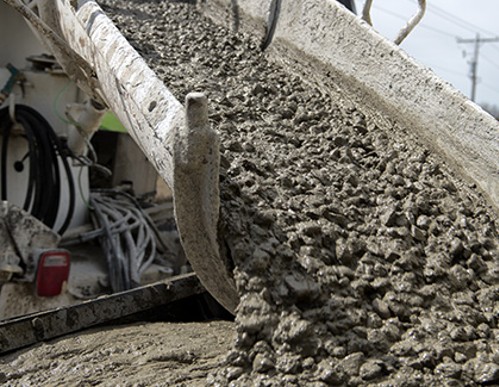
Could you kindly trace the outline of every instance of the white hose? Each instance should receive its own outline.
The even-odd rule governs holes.
[[[114,292],[125,290],[138,286],[142,275],[153,262],[156,257],[156,231],[151,221],[138,205],[134,198],[123,192],[115,190],[105,190],[91,193],[90,202],[97,223],[100,228],[85,234],[77,240],[82,241],[82,238],[87,240],[99,237],[101,244],[106,256],[108,266],[110,285]]]

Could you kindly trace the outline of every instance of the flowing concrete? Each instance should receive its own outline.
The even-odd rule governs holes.
[[[290,62],[309,70],[314,62],[317,80],[326,82],[334,78],[341,78],[339,85],[351,99],[406,127],[411,128],[415,134],[446,160],[448,164],[469,181],[476,183],[497,211],[499,207],[499,123],[492,117],[450,85],[410,57],[400,48],[377,33],[368,25],[333,0],[298,0],[280,2],[273,40],[269,48],[271,57],[281,62]],[[257,39],[263,40],[269,20],[270,10],[274,2],[269,0],[216,0],[200,3],[201,11],[224,25],[254,34]]]

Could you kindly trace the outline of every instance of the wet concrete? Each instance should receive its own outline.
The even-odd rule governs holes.
[[[315,82],[269,62],[257,43],[241,35],[234,35],[204,19],[187,2],[106,0],[101,3],[129,40],[181,101],[191,91],[205,91],[210,101],[210,121],[221,136],[221,234],[235,264],[234,274],[241,299],[236,318],[236,337],[223,365],[210,373],[205,383],[216,385],[254,386],[397,385],[491,385],[499,382],[499,280],[497,218],[474,188],[452,174],[446,164],[413,136],[410,127],[399,127],[370,114],[376,107],[352,104],[336,78]],[[157,384],[170,385],[163,375],[156,375]],[[335,83],[338,89],[324,86]]]
[[[411,128],[397,127],[368,115],[374,108],[355,105],[338,92],[270,63],[254,42],[241,35],[233,35],[199,16],[191,5],[169,2],[111,2],[108,9],[121,29],[180,100],[189,91],[205,91],[211,103],[210,121],[222,137],[221,210],[224,238],[236,266],[234,272],[241,299],[236,318],[238,336],[223,368],[209,380],[213,383],[241,385],[359,385],[371,383],[386,385],[493,383],[499,380],[497,327],[499,278],[496,217],[473,188],[449,173],[449,168],[411,134]]]
[[[151,386],[155,385],[176,386],[204,386],[208,373],[217,370],[224,361],[224,354],[230,346],[233,336],[233,324],[228,322],[214,322],[210,323],[187,323],[183,324],[161,323],[136,324],[125,326],[103,327],[41,344],[25,351],[20,351],[0,358],[0,384],[11,386],[87,386],[91,385],[108,386]]]

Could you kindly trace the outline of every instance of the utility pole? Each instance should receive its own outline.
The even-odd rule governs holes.
[[[471,100],[475,102],[476,92],[476,87],[478,79],[477,74],[477,70],[479,57],[480,43],[488,43],[499,42],[499,37],[495,38],[481,38],[478,32],[474,39],[462,39],[458,38],[457,41],[459,43],[474,43],[474,52],[473,57],[470,63],[470,77],[472,81]]]

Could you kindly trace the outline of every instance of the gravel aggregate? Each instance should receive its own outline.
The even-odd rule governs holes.
[[[466,386],[499,384],[499,261],[497,217],[473,187],[452,174],[449,167],[414,137],[410,130],[372,117],[370,107],[355,106],[344,96],[272,62],[259,50],[259,43],[244,35],[231,33],[199,15],[191,2],[136,0],[107,0],[99,2],[124,34],[181,102],[189,91],[205,91],[210,101],[210,120],[222,139],[221,202],[221,231],[235,266],[234,273],[241,300],[236,317],[237,337],[223,367],[208,377],[207,384],[239,386],[322,386],[331,385],[418,386],[423,385]]]

